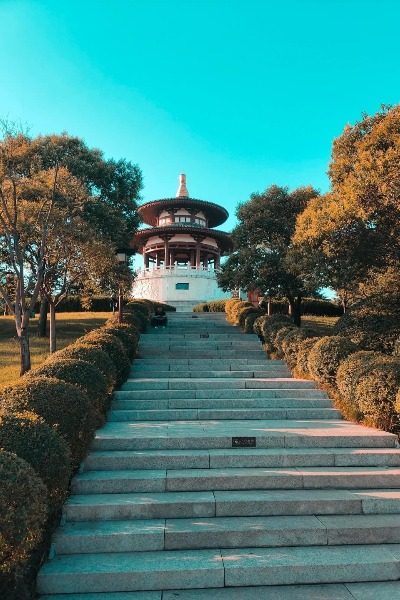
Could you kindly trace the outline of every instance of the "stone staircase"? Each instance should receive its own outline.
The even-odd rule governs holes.
[[[72,483],[72,493],[64,509],[63,521],[54,538],[54,556],[43,566],[37,579],[42,600],[377,600],[400,600],[400,454],[396,436],[343,421],[325,394],[310,381],[293,379],[283,361],[268,361],[256,337],[244,334],[227,324],[223,314],[170,314],[168,328],[152,330],[142,337],[130,379],[116,392],[107,424],[98,431],[91,451]]]

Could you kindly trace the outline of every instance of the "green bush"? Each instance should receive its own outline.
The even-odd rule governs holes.
[[[296,364],[294,369],[295,373],[298,377],[309,377],[310,373],[308,367],[308,361],[310,352],[314,345],[320,338],[318,337],[309,337],[299,342],[297,349],[297,357]]]
[[[98,368],[91,364],[85,361],[72,359],[60,359],[51,357],[38,368],[33,371],[28,377],[35,376],[53,377],[74,385],[86,394],[96,415],[98,426],[104,422],[104,414],[108,407],[108,402],[109,398],[106,379]]]
[[[208,303],[204,303],[206,302],[202,303],[199,303],[193,306],[192,311],[195,312],[209,312],[209,307]]]
[[[371,351],[358,351],[350,355],[341,362],[338,368],[336,376],[336,386],[341,396],[346,403],[356,408],[354,393],[359,378],[374,360],[385,355]]]
[[[376,359],[370,364],[369,369],[360,376],[355,387],[355,401],[367,424],[389,431],[398,428],[398,422],[399,416],[396,410],[396,396],[400,387],[400,360],[392,356],[390,361],[386,358],[382,360]]]
[[[132,360],[136,354],[137,347],[138,345],[139,335],[135,328],[131,325],[124,323],[119,323],[113,322],[108,321],[105,326],[102,330],[113,335],[119,339],[122,343],[125,349],[130,360]]]
[[[115,365],[117,373],[117,385],[122,384],[128,376],[130,371],[130,362],[126,351],[122,343],[115,335],[108,333],[104,327],[90,332],[80,338],[80,344],[89,345],[97,347],[107,353]]]
[[[6,573],[12,571],[26,559],[31,551],[37,546],[41,539],[47,516],[47,490],[43,482],[28,463],[13,453],[0,449],[0,519],[1,523],[0,532],[0,573]]]
[[[288,325],[280,328],[276,330],[271,336],[272,344],[272,348],[278,358],[282,359],[284,355],[284,351],[282,345],[284,340],[287,335],[293,332],[297,332],[299,328],[294,325]]]
[[[10,414],[31,411],[43,418],[46,423],[54,428],[64,437],[68,444],[71,452],[71,458],[74,466],[78,466],[87,450],[95,424],[90,417],[91,413],[90,403],[87,395],[74,385],[55,378],[39,376],[37,377],[25,377],[11,386],[4,389],[0,392],[0,413]]]
[[[233,324],[237,324],[238,322],[237,318],[238,312],[241,308],[248,306],[254,306],[250,303],[247,303],[237,298],[233,298],[226,301],[225,305],[225,309],[226,317],[229,322]]]
[[[299,350],[301,344],[304,340],[309,338],[309,333],[305,330],[298,328],[288,331],[286,336],[281,340],[281,349],[285,360],[291,370],[294,370],[297,364],[297,358]]]
[[[148,326],[149,322],[147,315],[138,311],[130,310],[125,310],[124,313],[124,322],[130,325],[135,327],[139,332],[145,332]]]
[[[240,307],[237,311],[237,323],[245,333],[254,333],[253,327],[249,328],[250,324],[254,323],[255,319],[261,315],[263,312],[256,308],[252,305],[253,306],[244,306]],[[246,327],[246,320],[249,323]],[[253,319],[249,319],[250,316]]]
[[[81,343],[82,338],[78,338],[74,343],[69,345],[53,354],[51,359],[71,359],[82,360],[91,364],[98,368],[106,378],[108,389],[111,393],[116,383],[117,375],[116,367],[108,354],[99,348]]]
[[[154,311],[152,303],[147,302],[142,300],[136,300],[129,302],[126,306],[126,311],[140,313],[141,313],[149,322],[151,318]]]
[[[173,306],[165,303],[155,301],[151,301],[153,306],[153,309],[155,312],[156,308],[161,307],[166,312],[176,312],[176,307]]]
[[[270,353],[275,351],[274,340],[276,335],[282,328],[287,326],[294,327],[292,322],[286,315],[276,314],[271,316],[263,316],[256,319],[254,326],[255,331],[263,343],[266,351]]]
[[[390,354],[393,352],[396,340],[400,337],[400,304],[398,295],[383,294],[378,296],[373,296],[357,303],[350,307],[346,313],[338,320],[334,327],[334,331],[335,335],[345,335],[360,346],[361,349],[378,351]]]
[[[341,316],[343,313],[343,309],[337,304],[327,300],[315,298],[306,298],[302,300],[301,309],[301,315],[320,316]],[[278,300],[274,299],[271,302],[272,315],[279,314],[288,314],[288,302],[285,300]],[[263,306],[267,306],[268,299],[264,297],[263,301]]]
[[[48,490],[49,506],[52,511],[57,511],[61,506],[65,497],[71,472],[70,453],[69,447],[64,438],[60,435],[40,417],[31,411],[13,414],[4,414],[0,416],[0,448],[15,454],[29,463],[45,484]]]
[[[344,337],[338,336],[325,336],[314,344],[309,354],[308,365],[309,372],[312,377],[321,383],[335,384],[337,370],[341,361],[359,348],[350,340]]]

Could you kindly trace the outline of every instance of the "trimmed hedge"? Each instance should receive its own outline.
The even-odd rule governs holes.
[[[295,327],[289,317],[277,314],[270,316],[264,316],[257,318],[254,324],[254,329],[257,334],[264,345],[266,351],[270,353],[276,350],[274,343],[276,334],[284,327]]]
[[[308,361],[308,368],[312,377],[321,383],[334,384],[336,380],[336,375],[340,362],[349,355],[357,350],[357,346],[350,340],[344,337],[338,336],[324,336],[314,344],[309,354]]]
[[[114,363],[117,373],[117,385],[122,384],[128,376],[130,371],[130,362],[126,351],[121,341],[116,336],[111,333],[107,332],[106,328],[99,328],[101,329],[91,331],[81,338],[79,340],[82,345],[91,345],[97,347],[106,352]]]
[[[291,370],[295,369],[297,362],[297,358],[300,346],[300,345],[304,340],[309,338],[309,333],[303,329],[298,328],[289,330],[281,341],[281,351],[284,358]]]
[[[70,452],[69,447],[64,438],[60,435],[40,417],[32,412],[23,412],[14,414],[3,414],[0,418],[0,448],[15,454],[28,462],[47,487],[50,511],[54,512],[58,510],[64,501],[71,473]]]
[[[217,300],[209,301],[197,304],[192,308],[193,312],[225,312],[225,306],[228,299],[223,299],[221,300]]]
[[[376,359],[369,365],[369,369],[360,376],[355,387],[355,400],[358,408],[362,414],[365,422],[370,425],[389,431],[398,428],[399,416],[396,410],[396,396],[400,387],[400,359],[393,357],[387,357],[384,359]]]
[[[35,376],[53,377],[72,384],[86,394],[94,411],[98,426],[104,422],[104,415],[108,405],[109,396],[108,392],[106,379],[98,368],[91,364],[85,361],[73,359],[60,359],[51,357],[41,366],[31,373]]]
[[[362,301],[358,302],[351,306],[348,310],[338,321],[334,327],[334,333],[340,335],[345,335],[360,346],[360,348],[367,350],[373,350],[388,353],[392,353],[395,347],[396,341],[400,336],[400,304],[398,295],[393,295],[383,294],[378,296],[373,296]]]
[[[300,377],[309,377],[310,375],[308,364],[309,355],[313,347],[320,337],[309,337],[299,342],[297,349],[296,364],[294,368],[296,375]]]
[[[130,360],[133,360],[134,356],[135,356],[139,337],[139,332],[135,330],[134,326],[123,323],[119,323],[114,320],[110,320],[105,323],[104,331],[113,335],[119,339],[122,343]]]
[[[2,414],[9,414],[30,411],[43,418],[46,423],[54,428],[64,437],[68,444],[71,452],[71,459],[74,466],[78,466],[86,452],[91,435],[95,427],[95,423],[91,417],[91,409],[89,399],[85,393],[72,384],[53,377],[39,376],[35,377],[25,378],[0,392],[0,410]]]
[[[79,341],[83,338],[80,338],[72,344],[58,351],[52,355],[51,359],[54,360],[61,359],[59,360],[69,359],[82,360],[91,364],[99,369],[106,379],[107,385],[110,392],[112,391],[116,383],[117,377],[117,373],[115,365],[107,353],[98,347],[83,344]]]
[[[41,540],[47,517],[47,489],[43,482],[28,463],[13,453],[0,449],[0,516],[1,520],[0,543],[0,572],[6,573],[12,571],[24,561]]]
[[[357,384],[359,378],[374,360],[385,355],[371,351],[358,351],[350,355],[341,362],[337,371],[336,378],[336,386],[344,401],[354,408],[356,408],[354,397],[355,387]]]

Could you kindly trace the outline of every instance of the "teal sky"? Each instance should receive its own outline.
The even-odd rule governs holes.
[[[0,0],[0,115],[29,125],[33,134],[65,131],[84,138],[89,145],[101,148],[108,157],[124,157],[139,164],[144,174],[144,200],[176,194],[178,172],[186,172],[190,195],[222,204],[233,214],[236,204],[272,184],[293,186],[311,184],[324,191],[329,187],[326,173],[333,138],[339,135],[345,124],[357,120],[363,111],[375,112],[382,103],[399,103],[400,47],[399,42],[400,2],[385,0]],[[235,223],[231,216],[227,229]]]

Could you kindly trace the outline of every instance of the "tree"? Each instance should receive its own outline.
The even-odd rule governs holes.
[[[104,275],[101,270],[110,266],[110,256],[114,256],[117,248],[129,245],[131,236],[138,224],[136,200],[141,186],[141,174],[139,168],[126,161],[105,160],[99,150],[88,149],[82,140],[66,135],[40,136],[34,139],[5,124],[3,128],[3,139],[0,143],[0,266],[3,276],[0,280],[0,291],[10,310],[15,316],[17,334],[21,349],[21,374],[30,369],[30,360],[28,330],[30,315],[40,292],[49,300],[51,312],[55,315],[55,307],[72,284],[83,284],[92,274],[99,281]],[[12,271],[16,290],[14,299],[7,292],[5,274]],[[53,343],[54,339],[54,322],[53,318]]]
[[[232,233],[236,251],[228,258],[218,277],[220,286],[225,290],[241,287],[247,290],[260,289],[266,296],[283,297],[287,299],[294,322],[300,324],[301,301],[305,293],[314,293],[318,286],[312,278],[304,275],[305,258],[300,248],[293,245],[292,240],[297,215],[303,210],[310,199],[318,196],[318,192],[311,187],[299,188],[291,192],[284,188],[273,185],[260,194],[252,194],[248,202],[240,204],[236,212],[239,223]]]
[[[311,200],[305,210],[298,218],[294,241],[308,248],[310,253],[318,252],[321,260],[319,264],[315,263],[314,268],[319,271],[323,280],[335,289],[345,306],[347,300],[357,294],[357,290],[372,269],[385,270],[388,264],[400,267],[400,107],[385,107],[373,116],[363,115],[361,121],[352,126],[347,126],[342,134],[334,142],[329,173],[332,184],[332,191],[324,196]]]

